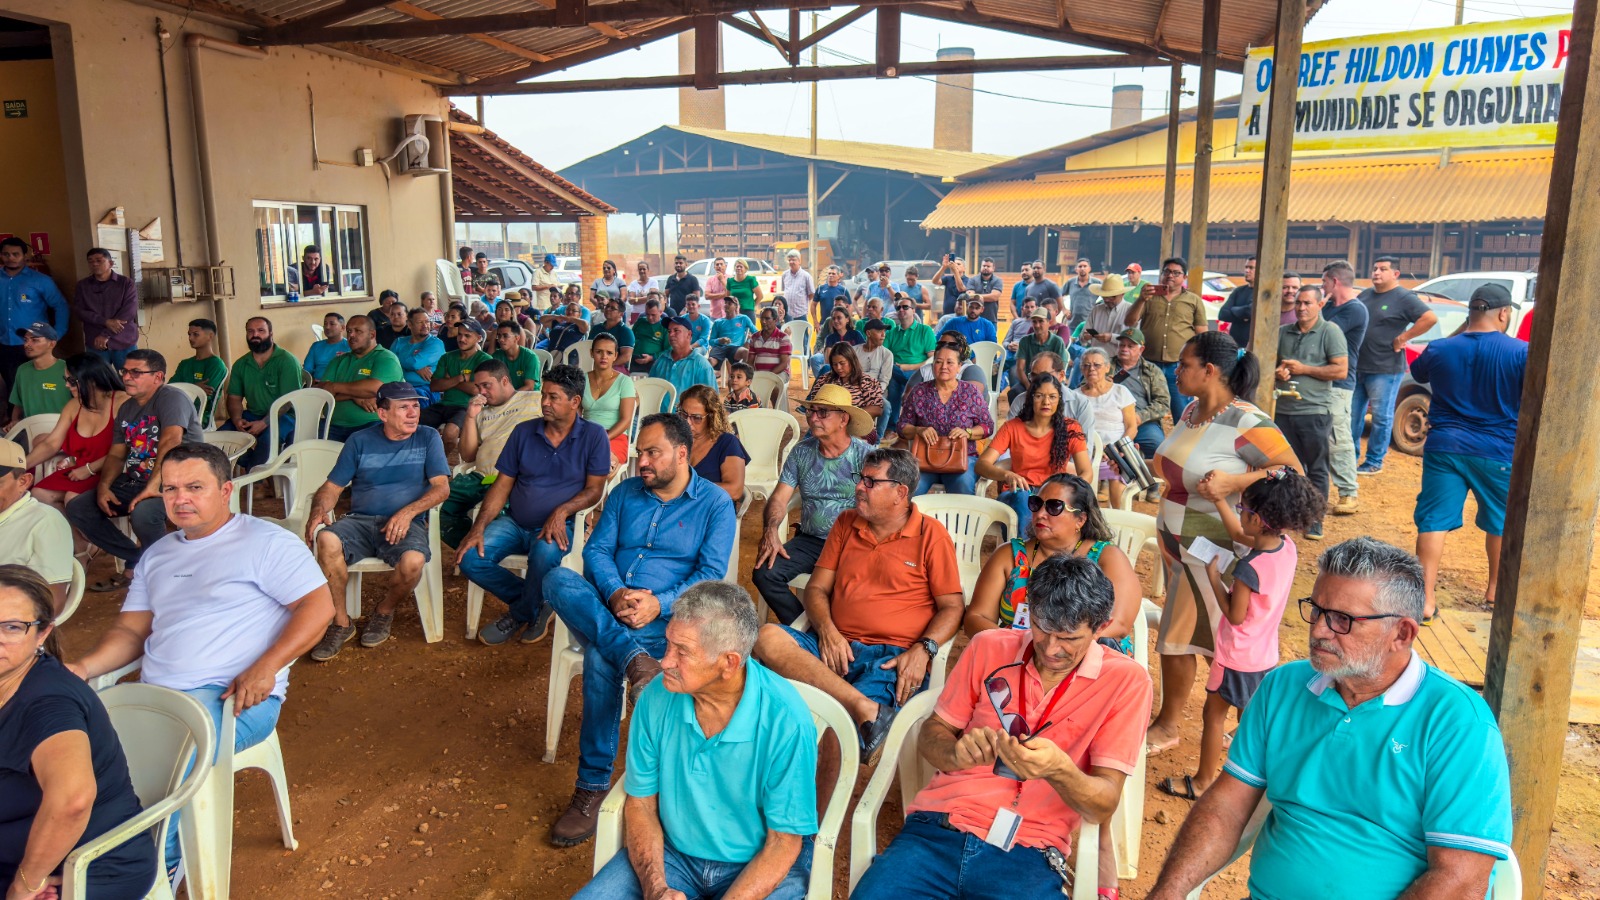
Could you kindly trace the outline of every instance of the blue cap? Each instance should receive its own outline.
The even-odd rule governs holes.
[[[420,400],[420,396],[416,388],[407,382],[403,381],[384,383],[377,391],[375,399],[379,401]]]
[[[56,329],[48,323],[42,322],[33,322],[28,327],[16,329],[15,334],[20,338],[26,339],[30,334],[40,336],[52,341],[59,341],[59,335]]]
[[[666,316],[663,320],[669,325],[676,325],[683,328],[692,334],[694,329],[692,324],[688,318],[683,316]]]
[[[558,262],[558,257],[552,253],[548,253],[543,257],[543,262],[552,266],[555,266]]]

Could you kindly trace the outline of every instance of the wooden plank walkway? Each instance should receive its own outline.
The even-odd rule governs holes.
[[[1415,647],[1422,657],[1436,667],[1481,691],[1483,687],[1491,618],[1490,613],[1445,609],[1436,624],[1421,629]],[[1600,724],[1600,620],[1586,619],[1583,624],[1569,713],[1569,723]]]

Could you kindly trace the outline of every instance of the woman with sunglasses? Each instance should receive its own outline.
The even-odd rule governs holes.
[[[1045,373],[1037,376],[1023,397],[1021,413],[1004,423],[977,461],[977,475],[996,481],[1002,488],[998,499],[1017,512],[1020,534],[1029,533],[1031,514],[1030,504],[1038,488],[1056,474],[1086,473],[1091,463],[1086,438],[1081,424],[1063,414],[1063,385],[1053,374]],[[1010,468],[1002,468],[998,463],[999,455],[1010,452]]]
[[[1215,624],[1224,616],[1202,562],[1184,552],[1200,536],[1223,548],[1230,545],[1229,533],[1214,505],[1218,498],[1235,505],[1245,487],[1267,476],[1270,469],[1285,466],[1301,471],[1300,463],[1273,420],[1252,404],[1261,371],[1255,357],[1240,350],[1232,337],[1220,332],[1205,332],[1188,339],[1180,353],[1176,371],[1178,393],[1193,398],[1159,448],[1151,468],[1168,478],[1157,513],[1159,540],[1168,578],[1156,648],[1161,656],[1161,707],[1146,737],[1151,756],[1172,749],[1179,743],[1179,729],[1196,671],[1196,655],[1214,656]]]
[[[37,440],[27,456],[26,465],[30,469],[59,456],[56,470],[38,481],[32,490],[34,498],[64,512],[66,501],[98,485],[100,472],[112,443],[115,412],[127,398],[121,377],[103,358],[93,354],[79,354],[66,359],[66,383],[72,396],[51,432]],[[76,539],[78,551],[84,550],[82,539]]]
[[[814,381],[806,399],[812,401],[823,386],[829,384],[840,385],[849,391],[852,405],[865,411],[876,421],[883,411],[884,405],[883,384],[866,375],[857,349],[849,343],[839,342],[832,345],[828,351],[829,365],[826,372]],[[875,445],[878,440],[878,432],[875,426],[863,439],[869,444]]]
[[[628,457],[628,434],[637,404],[637,397],[633,379],[614,368],[618,353],[616,338],[608,333],[599,332],[593,340],[589,349],[594,368],[586,375],[581,407],[582,417],[606,429],[610,443],[613,466],[626,461]]]
[[[685,390],[679,400],[677,414],[688,422],[693,438],[689,460],[692,467],[701,477],[716,483],[725,490],[737,505],[743,499],[746,465],[750,458],[738,437],[731,429],[725,407],[714,389],[705,385],[696,384]]]
[[[981,387],[958,377],[964,361],[956,344],[941,342],[933,354],[933,380],[921,382],[907,389],[903,397],[898,431],[909,447],[921,441],[927,448],[931,459],[942,451],[937,447],[941,438],[966,438],[966,460],[962,471],[953,473],[923,472],[913,496],[925,494],[936,484],[943,485],[947,493],[972,495],[975,489],[976,441],[993,434],[994,426],[986,391]]]
[[[606,259],[602,264],[603,275],[593,281],[590,287],[591,295],[602,297],[606,300],[621,300],[625,298],[627,287],[626,282],[618,275],[617,268],[614,262]]]
[[[1136,400],[1127,387],[1112,381],[1110,356],[1098,347],[1091,347],[1084,351],[1079,362],[1083,380],[1077,391],[1088,399],[1094,412],[1094,422],[1084,424],[1095,429],[1103,446],[1108,446],[1124,437],[1132,437],[1137,433],[1138,421],[1135,410]],[[1126,478],[1122,474],[1103,461],[1099,474],[1100,480],[1107,484],[1110,506],[1119,509]]]
[[[969,636],[990,628],[1029,628],[1025,592],[1032,569],[1045,559],[1062,554],[1084,557],[1096,563],[1114,586],[1115,602],[1112,618],[1097,637],[1126,655],[1132,654],[1131,636],[1134,617],[1140,613],[1142,589],[1136,572],[1125,554],[1114,544],[1114,536],[1099,510],[1097,499],[1087,481],[1077,475],[1063,474],[1050,476],[1026,502],[1032,513],[1029,539],[1014,538],[991,555],[980,574],[962,624]]]

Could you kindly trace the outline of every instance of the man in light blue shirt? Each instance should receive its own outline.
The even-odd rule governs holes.
[[[701,383],[716,390],[716,377],[714,371],[704,355],[695,351],[694,325],[686,317],[672,317],[664,319],[668,324],[668,350],[656,358],[649,371],[649,377],[664,379],[672,383],[680,397],[691,386]]]
[[[51,324],[58,334],[65,335],[69,320],[67,302],[51,278],[27,266],[26,262],[31,250],[27,242],[15,237],[9,237],[0,242],[0,376],[8,386],[13,383],[18,369],[27,359],[18,329],[27,329],[36,321]]]
[[[646,687],[634,712],[627,757],[623,822],[628,835],[645,837],[611,858],[577,896],[581,900],[632,900],[645,897],[644,884],[660,896],[660,885],[694,900],[722,897],[736,884],[741,895],[796,900],[806,896],[812,853],[810,837],[818,830],[815,783],[816,734],[807,706],[789,682],[750,658],[759,624],[750,596],[736,584],[712,580],[693,586],[681,596],[667,631],[662,677]]]
[[[426,311],[419,308],[410,311],[408,333],[397,338],[389,349],[399,360],[405,381],[415,387],[422,398],[424,407],[432,402],[431,382],[435,369],[447,351],[443,342],[431,333]]]
[[[1417,895],[1458,898],[1484,898],[1496,860],[1509,858],[1512,821],[1505,749],[1496,723],[1481,696],[1424,661],[1412,650],[1424,604],[1422,567],[1415,557],[1373,538],[1357,538],[1331,547],[1321,555],[1313,596],[1299,601],[1301,615],[1310,623],[1310,659],[1283,665],[1266,676],[1243,713],[1222,774],[1197,802],[1176,839],[1149,900],[1178,900],[1227,862],[1260,800],[1272,803],[1251,850],[1249,893],[1254,900],[1357,900]]]
[[[325,338],[312,344],[306,354],[303,365],[306,372],[310,373],[315,381],[321,381],[328,365],[336,356],[350,352],[350,346],[345,334],[345,318],[337,312],[330,312],[325,315],[323,326]]]
[[[705,355],[709,348],[713,324],[713,320],[701,310],[700,298],[698,293],[691,293],[685,298],[683,318],[690,323],[692,338],[692,346],[699,352]]]
[[[544,600],[584,644],[584,693],[577,786],[569,807],[552,828],[551,839],[556,846],[577,846],[593,836],[601,802],[610,786],[623,708],[617,686],[626,679],[631,700],[663,669],[658,659],[666,650],[665,629],[680,595],[693,584],[725,578],[736,527],[733,504],[726,491],[695,473],[687,460],[693,436],[686,421],[676,415],[657,413],[643,418],[636,441],[639,476],[625,481],[610,492],[600,518],[584,549],[584,575],[563,567],[549,572],[543,583]]]
[[[719,366],[725,362],[737,361],[739,349],[743,347],[749,336],[756,333],[758,329],[748,316],[742,314],[737,303],[724,304],[724,318],[714,321],[711,327],[709,347],[709,357],[714,366]]]

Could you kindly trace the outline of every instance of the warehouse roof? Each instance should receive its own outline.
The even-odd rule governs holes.
[[[584,216],[616,213],[615,208],[538,163],[460,110],[451,107],[451,121],[468,129],[450,131],[452,188],[457,221],[492,221],[529,220],[568,221]]]

